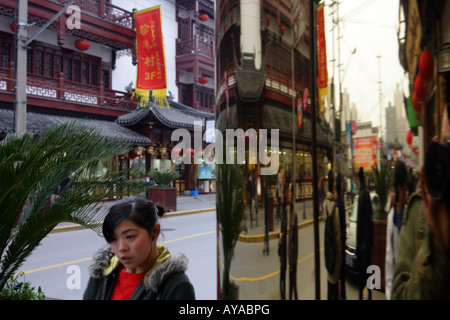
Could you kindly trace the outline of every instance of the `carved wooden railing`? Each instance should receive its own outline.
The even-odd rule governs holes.
[[[99,86],[95,86],[64,80],[64,73],[60,73],[58,79],[32,74],[27,74],[27,95],[31,97],[39,97],[58,100],[70,103],[88,105],[95,105],[99,107],[124,111],[131,111],[136,109],[136,102],[130,100],[131,94],[127,92],[123,92],[105,88],[102,81]],[[13,93],[14,87],[14,67],[11,62],[10,68],[0,68],[0,93],[5,92]]]

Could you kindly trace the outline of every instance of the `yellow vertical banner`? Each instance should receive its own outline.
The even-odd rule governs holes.
[[[328,94],[328,82],[327,65],[326,48],[325,33],[324,10],[324,6],[322,3],[317,10],[318,36],[318,44],[317,48],[318,62],[318,77],[317,82],[319,94],[320,108],[320,112],[324,114],[325,108],[325,101]]]
[[[165,101],[169,108],[166,96],[166,91],[167,87],[165,61],[163,42],[160,5],[150,8],[134,12],[136,35],[137,72],[136,87],[132,96],[140,102],[140,106],[144,107],[148,106],[150,89],[152,94],[155,99],[155,103],[163,107]]]

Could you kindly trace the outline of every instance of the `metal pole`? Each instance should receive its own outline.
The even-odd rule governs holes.
[[[377,148],[377,164],[379,171],[381,168],[381,148],[382,128],[382,89],[381,74],[381,70],[380,63],[381,55],[377,55],[378,60],[379,82],[379,94],[380,114],[380,118],[378,139]]]
[[[319,207],[318,190],[318,179],[317,156],[317,147],[316,143],[317,139],[316,128],[316,98],[317,94],[316,92],[317,88],[316,81],[317,77],[316,64],[316,40],[315,36],[316,30],[316,0],[311,0],[310,4],[310,67],[311,73],[310,78],[311,88],[312,126],[312,154],[313,176],[313,189],[314,235],[315,266],[315,276],[316,300],[320,300],[320,253],[319,249],[320,245],[319,238],[319,220],[318,212]]]
[[[296,124],[297,120],[296,113],[296,100],[297,94],[295,88],[295,62],[294,55],[295,53],[294,48],[296,44],[293,33],[294,24],[293,19],[291,14],[291,29],[292,35],[291,58],[291,79],[292,93],[291,91],[292,99],[292,175],[291,179],[292,185],[292,203],[295,208],[296,194],[296,169],[295,171],[296,163]],[[291,225],[292,228],[296,226]],[[288,222],[291,223],[291,221]]]
[[[27,72],[27,47],[22,46],[26,40],[28,35],[27,33],[28,17],[27,13],[28,9],[28,0],[20,0],[19,3],[18,22],[16,25],[17,30],[16,35],[17,48],[16,69],[16,84],[15,88],[14,115],[15,132],[20,135],[26,132],[26,128],[27,96],[26,92]]]

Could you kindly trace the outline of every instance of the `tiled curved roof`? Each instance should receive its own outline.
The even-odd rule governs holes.
[[[154,104],[152,101],[147,108],[138,108],[134,111],[128,114],[118,117],[116,121],[119,124],[125,126],[130,126],[137,123],[146,116],[151,113],[163,124],[171,128],[184,128],[193,130],[194,126],[194,121],[202,121],[203,124],[205,120],[214,120],[216,115],[196,110],[188,106],[173,101],[169,101],[169,108],[165,103],[163,108]]]
[[[80,123],[98,128],[101,134],[106,137],[115,138],[125,141],[138,146],[150,146],[150,139],[131,130],[115,122],[102,120],[78,118],[65,116],[27,112],[27,132],[34,134],[39,134],[44,132],[50,128],[50,127],[71,121],[79,121]],[[5,109],[0,109],[0,136],[3,135],[14,132],[14,114],[13,110]]]

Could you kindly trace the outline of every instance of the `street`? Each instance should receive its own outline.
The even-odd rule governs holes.
[[[68,300],[81,300],[89,278],[88,269],[92,262],[91,257],[105,244],[105,240],[92,231],[85,229],[80,230],[52,233],[44,239],[42,243],[21,267],[19,271],[25,271],[25,280],[31,282],[33,286],[40,286],[48,298],[52,298]],[[187,274],[193,284],[197,300],[217,300],[216,216],[214,211],[184,215],[168,215],[160,220],[162,231],[158,241],[165,243],[172,254],[180,252],[185,254],[189,261]],[[278,239],[270,240],[270,253],[266,258],[268,263],[257,267],[257,272],[247,272],[246,268],[232,269],[231,279],[241,286],[257,286],[262,297],[251,297],[241,296],[240,299],[279,299],[279,269],[270,269],[279,258],[277,251]],[[309,222],[312,215],[312,209],[310,205],[306,210],[306,219],[302,219],[302,211],[298,212],[299,222],[309,224],[299,229],[299,250],[297,271],[299,300],[315,300],[314,269],[313,226]],[[251,261],[257,261],[262,252],[263,242],[247,244],[238,241],[237,246],[247,246],[248,249],[238,250],[234,262],[242,260],[249,261],[248,267],[254,270],[255,266]],[[323,252],[321,249],[321,299],[327,299],[327,287],[326,274],[323,259]],[[347,299],[352,300],[358,299],[358,293],[353,284],[346,282]],[[185,198],[183,206],[186,210],[194,206],[198,206],[199,199]],[[373,299],[384,299],[384,292],[373,290]],[[258,228],[251,228],[246,235],[259,234]],[[199,197],[205,203],[204,208],[210,207],[210,199]],[[320,223],[320,242],[323,243],[323,223]],[[249,279],[248,274],[257,274],[259,278]],[[255,255],[255,259],[250,258]]]
[[[49,234],[18,271],[26,272],[25,280],[31,282],[33,286],[40,286],[45,294],[49,298],[76,300],[82,299],[89,277],[88,269],[92,262],[91,257],[106,243],[104,239],[91,230],[83,229],[80,230]],[[189,262],[187,274],[194,286],[197,299],[205,300],[216,299],[216,234],[215,211],[184,216],[164,218],[160,220],[162,231],[158,241],[165,243],[172,254],[183,253],[188,257]],[[79,286],[77,286],[77,278],[79,274]]]

